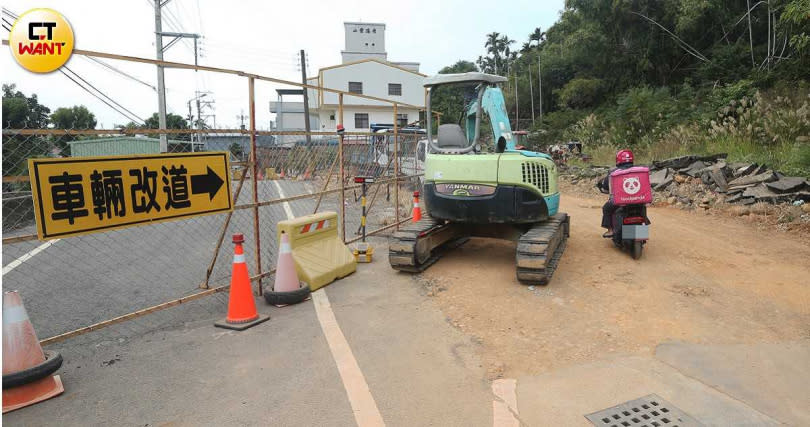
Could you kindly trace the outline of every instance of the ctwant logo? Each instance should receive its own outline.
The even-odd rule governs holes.
[[[74,37],[72,29],[66,19],[59,13],[51,9],[40,8],[30,10],[21,15],[14,24],[9,34],[9,45],[15,58],[19,64],[30,71],[41,73],[45,73],[53,71],[64,65],[72,54],[74,43]]]

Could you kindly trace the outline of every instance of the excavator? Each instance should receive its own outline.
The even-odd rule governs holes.
[[[424,85],[427,90],[426,110],[431,112],[431,99],[440,87],[462,86],[470,95],[469,102],[458,123],[440,124],[437,129],[437,138],[433,139],[431,114],[426,115],[427,142],[425,156],[425,173],[422,193],[427,213],[422,219],[395,232],[389,240],[389,263],[396,270],[415,273],[423,271],[438,260],[443,254],[474,237],[505,239],[517,242],[516,261],[516,277],[524,284],[548,284],[564,251],[570,230],[570,217],[559,210],[558,172],[554,163],[547,154],[516,148],[516,139],[511,129],[502,92],[498,85],[506,81],[505,77],[477,72],[456,74],[442,74],[427,78]],[[483,147],[482,127],[487,115],[493,139]]]

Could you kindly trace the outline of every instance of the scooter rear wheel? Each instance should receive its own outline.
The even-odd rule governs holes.
[[[637,241],[634,241],[631,248],[631,252],[633,259],[637,260],[641,258],[642,254],[643,242],[639,240],[635,240]]]

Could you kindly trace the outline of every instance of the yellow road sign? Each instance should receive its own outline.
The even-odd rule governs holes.
[[[231,211],[233,207],[230,192],[229,153],[224,152],[193,153],[67,158],[51,158],[29,159],[29,171],[33,195],[38,235],[40,240],[45,240],[133,226],[153,222],[160,222],[195,216]]]

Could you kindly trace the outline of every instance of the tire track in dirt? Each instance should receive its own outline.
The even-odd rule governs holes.
[[[600,218],[602,200],[564,196],[562,209],[572,215],[572,231],[568,246],[551,284],[532,290],[516,281],[514,269],[515,243],[477,238],[447,255],[422,276],[439,291],[429,293],[453,325],[474,337],[481,347],[491,378],[535,374],[566,365],[594,360],[618,353],[650,354],[658,343],[669,340],[703,343],[737,343],[770,342],[810,337],[810,243],[788,234],[762,231],[741,223],[670,208],[650,208],[651,238],[640,261],[635,261],[601,237]]]

